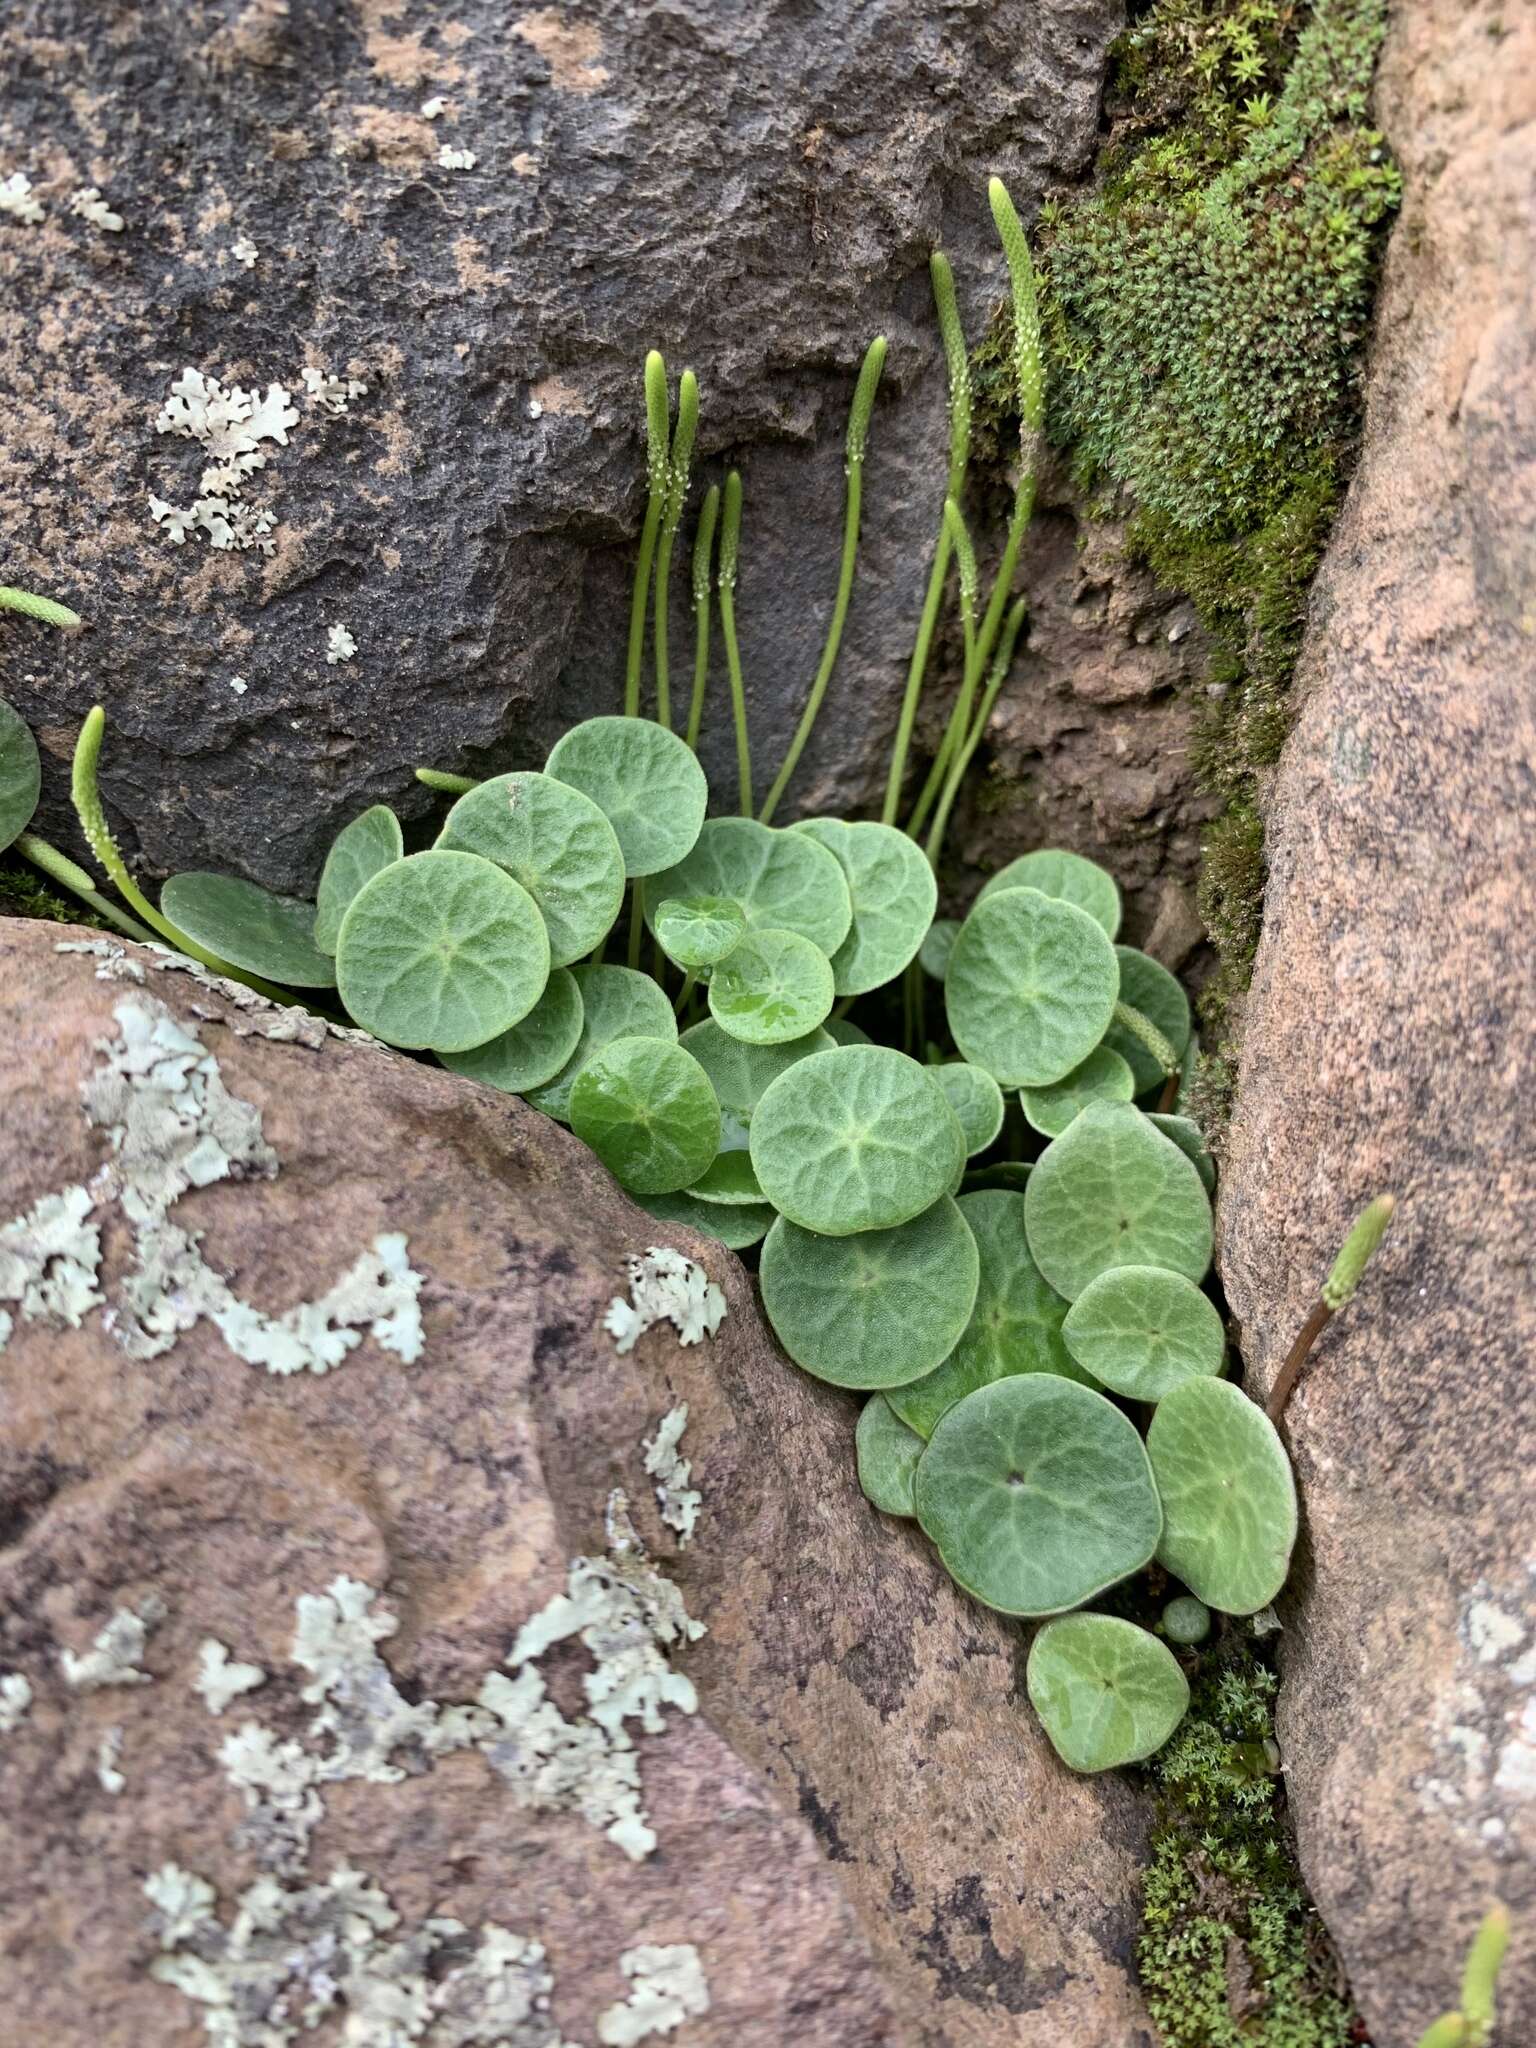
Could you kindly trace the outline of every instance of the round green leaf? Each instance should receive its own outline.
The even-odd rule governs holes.
[[[583,792],[604,812],[617,836],[628,876],[650,876],[679,862],[695,843],[704,820],[708,791],[704,772],[683,740],[659,725],[643,719],[610,716],[591,719],[570,729],[556,744],[547,759],[545,773]],[[663,893],[674,896],[704,893],[693,889],[669,889]]]
[[[292,987],[332,987],[337,981],[336,963],[315,942],[316,909],[312,903],[277,896],[243,879],[206,872],[191,872],[170,876],[161,893],[161,913],[197,943],[236,967]]]
[[[1103,1036],[1118,996],[1118,969],[1112,945],[1093,918],[1074,906],[1023,887],[990,894],[973,909],[956,940],[945,984],[946,1009],[956,1044],[966,1059],[989,1070],[1003,1087],[1040,1087],[1058,1081],[1088,1056]]]
[[[998,1138],[1004,1119],[1004,1100],[997,1082],[982,1068],[958,1061],[931,1066],[929,1071],[940,1086],[961,1124],[968,1157],[973,1157],[987,1149]]]
[[[744,1250],[762,1239],[775,1220],[776,1213],[769,1204],[730,1207],[696,1201],[687,1191],[634,1197],[639,1205],[659,1221],[692,1229],[721,1243],[733,1251]]]
[[[780,1217],[768,1234],[761,1253],[760,1282],[765,1312],[787,1354],[806,1371],[835,1385],[861,1389],[887,1389],[927,1373],[950,1350],[969,1318],[978,1281],[978,1258],[973,1238],[954,1201],[945,1195],[922,1214],[898,1226],[845,1237],[823,1237]]]
[[[355,896],[342,919],[335,964],[341,999],[356,1022],[390,1045],[446,1053],[476,1047],[510,1029],[532,1010],[549,980],[549,948],[543,921],[531,897],[504,869],[468,852],[430,850],[407,857],[374,875]]]
[[[1043,1372],[1095,1384],[1072,1360],[1061,1338],[1061,1326],[1069,1305],[1044,1282],[1030,1256],[1024,1233],[1023,1194],[999,1190],[969,1193],[959,1198],[959,1207],[976,1240],[980,1262],[979,1283],[973,1314],[953,1350],[931,1374],[891,1392],[892,1407],[904,1422],[926,1439],[947,1410],[978,1388],[1014,1374]]]
[[[342,917],[351,901],[371,876],[403,857],[403,837],[398,819],[386,805],[374,805],[351,821],[334,839],[325,862],[317,893],[314,924],[314,943],[325,953],[335,955]]]
[[[942,983],[946,980],[950,958],[961,927],[958,920],[935,917],[919,949],[920,964],[928,975]]]
[[[1026,1192],[1026,1223],[1030,1247],[1038,1267],[1057,1292],[1074,1301],[1100,1273],[1123,1266],[1161,1266],[1199,1282],[1209,1267],[1212,1245],[1211,1207],[1193,1163],[1133,1106],[1099,1103],[1087,1107],[1037,1161]]]
[[[752,930],[712,972],[707,996],[712,1017],[728,1034],[753,1044],[782,1044],[801,1038],[820,1025],[830,1012],[834,1000],[833,973],[827,957],[812,942],[795,932],[767,928]]]
[[[538,1002],[518,1024],[484,1044],[465,1051],[440,1055],[443,1064],[452,1071],[510,1094],[523,1094],[550,1081],[570,1059],[581,1037],[584,1011],[579,985],[570,970],[555,967]]]
[[[923,1440],[897,1418],[883,1395],[875,1395],[863,1405],[856,1430],[856,1453],[859,1484],[866,1497],[881,1511],[894,1516],[914,1517],[913,1484],[916,1467],[924,1447]]]
[[[863,1231],[886,1230],[928,1210],[953,1185],[964,1158],[964,1139],[959,1122],[931,1072],[892,1048],[870,1046],[840,1047],[794,1065],[769,1086],[758,1105],[751,1124],[752,1161],[765,1194],[785,1216],[805,1229],[837,1237]]]
[[[653,921],[654,933],[669,958],[686,970],[710,968],[726,957],[738,945],[746,930],[745,913],[736,901],[716,896],[700,896],[682,900],[668,899],[659,903]]]
[[[873,1042],[867,1032],[846,1017],[829,1017],[822,1028],[833,1042],[839,1045],[865,1045]]]
[[[1090,914],[1112,941],[1120,926],[1121,906],[1117,885],[1104,869],[1086,858],[1064,850],[1040,849],[1011,862],[985,885],[978,902],[1007,889],[1030,887],[1052,898],[1070,903]]]
[[[813,1031],[799,1039],[776,1045],[753,1045],[731,1035],[712,1020],[703,1020],[683,1033],[680,1042],[692,1053],[707,1073],[726,1117],[743,1126],[749,1125],[760,1099],[770,1084],[795,1064],[813,1054],[831,1050],[834,1042],[823,1029]]]
[[[1102,1614],[1067,1615],[1040,1628],[1031,1647],[1026,1670],[1027,1692],[1053,1746],[1067,1767],[1084,1774],[1140,1762],[1160,1749],[1180,1723],[1189,1705],[1189,1685],[1173,1654],[1149,1632],[1128,1621]]]
[[[1297,1531],[1297,1507],[1293,1473],[1280,1438],[1264,1412],[1229,1381],[1201,1376],[1183,1381],[1158,1403],[1148,1432],[1147,1449],[1163,1506],[1164,1530],[1157,1554],[1161,1564],[1207,1606],[1230,1614],[1249,1615],[1270,1604],[1284,1584]]]
[[[1219,1375],[1226,1345],[1220,1314],[1204,1292],[1180,1274],[1163,1268],[1128,1266],[1109,1269],[1090,1282],[1073,1303],[1062,1327],[1062,1337],[1076,1362],[1114,1392],[1128,1398],[1155,1403],[1183,1380],[1199,1375]]]
[[[1142,1440],[1126,1416],[1101,1394],[1047,1372],[1006,1377],[967,1396],[938,1421],[919,1466],[915,1489],[918,1517],[955,1581],[985,1604],[1014,1615],[1046,1615],[1076,1607],[1151,1561],[1161,1529],[1161,1512]]]
[[[1059,1136],[1087,1104],[1094,1101],[1131,1102],[1135,1090],[1131,1067],[1118,1053],[1100,1045],[1059,1081],[1046,1087],[1021,1090],[1020,1100],[1026,1119],[1034,1129],[1051,1138]]]
[[[640,1037],[676,1040],[676,1022],[672,1007],[663,990],[647,975],[622,967],[591,964],[570,970],[581,996],[583,1009],[580,1035],[566,1062],[549,1082],[522,1091],[533,1106],[560,1122],[568,1121],[571,1086],[591,1055],[621,1038]]]
[[[695,1182],[714,1159],[720,1137],[720,1110],[703,1068],[678,1044],[662,1039],[624,1038],[593,1054],[576,1077],[570,1095],[570,1128],[600,1158],[620,1184],[641,1194],[681,1192]]]
[[[40,761],[37,746],[28,724],[8,703],[0,698],[0,851],[10,845],[29,825],[37,807],[41,784]]]
[[[748,818],[726,817],[707,820],[687,857],[647,882],[644,894],[645,914],[654,931],[656,913],[663,902],[705,896],[723,897],[741,906],[749,931],[767,929],[797,932],[830,957],[850,932],[852,906],[842,867],[834,856],[809,835],[793,830],[776,830]]]
[[[896,828],[876,822],[846,823],[833,817],[803,820],[791,829],[809,835],[833,854],[843,869],[852,905],[852,924],[846,938],[831,957],[838,996],[865,993],[896,977],[914,958],[930,926],[937,899],[936,881],[925,854],[915,841]]]
[[[1119,1000],[1144,1015],[1168,1041],[1175,1053],[1182,1056],[1189,1042],[1192,1025],[1189,1000],[1178,980],[1160,962],[1133,948],[1117,944],[1115,951],[1119,965],[1120,985]],[[1106,1045],[1121,1054],[1132,1069],[1137,1096],[1162,1087],[1166,1077],[1156,1059],[1134,1034],[1118,1023],[1112,1023],[1106,1037]]]
[[[1193,1161],[1208,1196],[1214,1194],[1216,1182],[1216,1165],[1207,1147],[1203,1131],[1193,1119],[1177,1114],[1152,1112],[1147,1119]]]
[[[704,1174],[690,1185],[687,1192],[701,1202],[734,1206],[761,1206],[765,1199],[752,1167],[749,1154],[745,1149],[727,1148],[722,1141],[722,1147]]]
[[[576,787],[552,775],[525,772],[496,776],[461,796],[448,813],[436,844],[441,847],[479,854],[509,871],[535,900],[548,930],[552,966],[563,966],[589,955],[608,933],[622,905],[625,880],[624,859],[612,825],[598,804]]]
[[[1169,1600],[1163,1608],[1161,1622],[1164,1632],[1171,1641],[1184,1645],[1196,1645],[1204,1641],[1210,1632],[1212,1618],[1210,1610],[1200,1601],[1189,1595],[1180,1595]]]

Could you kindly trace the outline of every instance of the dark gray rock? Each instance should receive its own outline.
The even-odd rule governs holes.
[[[1031,216],[1047,183],[1081,175],[1092,154],[1106,44],[1124,17],[1118,0],[984,0],[936,9],[906,0],[681,0],[512,11],[485,0],[364,0],[349,10],[302,0],[17,1],[0,28],[0,168],[26,172],[48,212],[38,227],[0,216],[0,360],[8,396],[0,543],[7,576],[74,601],[92,629],[71,644],[9,626],[0,681],[61,762],[83,710],[100,698],[112,722],[104,785],[148,869],[227,863],[284,888],[310,884],[335,824],[380,797],[422,814],[412,764],[528,765],[572,716],[615,706],[621,685],[629,555],[642,507],[639,371],[648,344],[701,374],[705,471],[739,460],[747,478],[742,617],[755,743],[771,773],[814,669],[836,574],[845,407],[865,342],[883,328],[892,348],[873,438],[862,575],[833,697],[796,791],[805,804],[866,801],[878,789],[943,485],[943,378],[925,271],[935,241],[951,250],[975,333],[1002,285],[983,185],[998,170]],[[187,366],[247,387],[283,382],[300,420],[245,496],[275,513],[271,556],[166,544],[147,499],[190,504],[203,460],[195,443],[153,431],[170,383]],[[369,384],[339,419],[304,402],[303,365]],[[96,184],[127,225],[110,234],[69,213],[76,187]],[[338,622],[357,636],[355,661],[326,666],[326,634]],[[719,677],[710,764],[731,756]],[[63,830],[63,776],[52,774],[44,823]],[[439,167],[442,146],[475,152],[471,170]],[[249,271],[231,253],[242,236],[260,252]],[[1081,836],[1104,830],[1082,806]]]

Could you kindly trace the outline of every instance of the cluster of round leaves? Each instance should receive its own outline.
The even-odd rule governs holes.
[[[381,805],[350,822],[331,847],[314,904],[290,901],[224,875],[180,874],[165,885],[162,912],[210,953],[268,981],[334,993],[357,1025],[564,1120],[644,1207],[741,1249],[758,1243],[764,1309],[791,1359],[823,1381],[872,1394],[857,1429],[859,1479],[878,1507],[917,1518],[959,1585],[1002,1613],[1046,1619],[1028,1658],[1028,1691],[1059,1754],[1076,1769],[1101,1769],[1151,1754],[1181,1718],[1188,1687],[1167,1642],[1121,1618],[1072,1612],[1156,1560],[1189,1590],[1170,1606],[1165,1637],[1191,1642],[1206,1608],[1249,1614],[1279,1591],[1296,1529],[1291,1471],[1271,1424],[1222,1374],[1223,1324],[1201,1286],[1211,1258],[1210,1164],[1193,1124],[1137,1106],[1165,1083],[1163,1054],[1182,1057],[1191,1043],[1189,1005],[1173,976],[1142,953],[1116,944],[1120,896],[1105,871],[1069,852],[1034,852],[994,876],[962,925],[935,920],[936,885],[923,852],[894,827],[817,818],[780,830],[743,817],[706,818],[706,779],[688,745],[657,723],[598,717],[567,732],[540,771],[498,775],[458,797],[430,848],[406,854],[399,821]],[[941,985],[956,1059],[931,1046],[926,1063],[871,1040],[833,1005],[878,990],[916,962]],[[601,957],[629,890],[632,960],[648,937],[683,983],[676,1007],[659,979]],[[1007,1094],[1045,1144],[1037,1158],[972,1166],[1003,1129]],[[676,1015],[695,992],[708,1012],[680,1034]]]

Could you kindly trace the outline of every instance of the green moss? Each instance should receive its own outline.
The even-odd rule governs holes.
[[[1233,1000],[1246,986],[1257,936],[1263,866],[1257,780],[1282,747],[1306,598],[1344,485],[1358,422],[1360,360],[1384,223],[1399,197],[1399,177],[1367,115],[1368,90],[1387,16],[1382,0],[1155,0],[1119,43],[1111,100],[1112,132],[1092,191],[1044,207],[1037,232],[1048,361],[1049,430],[1086,491],[1130,507],[1129,546],[1165,586],[1189,595],[1216,647],[1197,736],[1197,771],[1227,808],[1209,836],[1202,896],[1221,965],[1201,1004],[1206,1040],[1220,1048],[1234,1037]],[[988,393],[1005,357],[1006,335],[990,335],[976,354],[980,449],[989,447]]]
[[[1138,1961],[1149,2010],[1167,2048],[1341,2048],[1352,2039],[1352,2013],[1340,1994],[1338,1965],[1301,1887],[1281,1804],[1271,1718],[1276,1679],[1247,1633],[1233,1628],[1202,1662],[1193,1683],[1190,1714],[1151,1768],[1160,1786],[1160,1812],[1145,1889]]]
[[[105,925],[84,903],[73,897],[54,890],[42,874],[12,850],[0,855],[0,915],[21,918],[33,918],[105,929]]]

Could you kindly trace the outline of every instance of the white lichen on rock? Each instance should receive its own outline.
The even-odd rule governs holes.
[[[80,1692],[119,1686],[150,1684],[152,1675],[138,1667],[151,1629],[165,1616],[165,1605],[153,1594],[140,1601],[136,1609],[118,1607],[95,1637],[91,1650],[80,1655],[64,1648],[58,1656],[65,1683]]]
[[[242,234],[232,243],[230,252],[235,261],[248,271],[253,269],[259,258],[259,249],[248,237]]]
[[[145,1882],[154,1911],[151,1926],[163,1949],[150,1973],[203,2007],[205,2028],[214,2048],[291,2048],[329,2018],[345,2015],[341,2038],[349,2048],[399,2048],[418,2041],[426,2048],[570,2048],[548,2010],[554,1981],[542,1945],[492,1923],[475,1933],[455,1918],[432,1916],[407,1933],[384,1891],[365,1873],[342,1861],[325,1881],[290,1890],[268,1876],[257,1880],[240,1896],[228,1927],[215,1916],[213,1887],[171,1863]]]
[[[0,1736],[8,1735],[18,1727],[30,1709],[34,1698],[33,1687],[24,1675],[12,1672],[0,1676]]]
[[[690,1943],[664,1946],[642,1945],[621,1954],[620,1967],[632,1986],[626,2001],[607,2008],[596,2020],[597,2037],[603,2048],[631,2048],[648,2038],[672,2032],[688,2018],[700,2016],[710,2009],[710,1993],[697,1948]]]
[[[193,1683],[212,1715],[221,1716],[233,1699],[260,1686],[266,1681],[267,1672],[259,1665],[234,1659],[226,1646],[216,1638],[208,1637],[200,1645],[198,1674]]]
[[[107,1134],[113,1156],[90,1187],[96,1202],[117,1201],[133,1230],[133,1257],[117,1303],[103,1318],[128,1355],[144,1360],[164,1353],[201,1318],[213,1322],[234,1354],[279,1376],[308,1370],[319,1375],[340,1364],[368,1331],[382,1347],[411,1363],[421,1355],[420,1276],[410,1267],[404,1235],[382,1233],[325,1295],[274,1316],[241,1299],[201,1255],[198,1237],[170,1220],[170,1210],[186,1191],[228,1179],[272,1178],[279,1171],[276,1155],[264,1141],[259,1111],[226,1091],[217,1062],[197,1037],[151,997],[130,997],[114,1006],[121,1037],[98,1046],[102,1061],[83,1089],[88,1121]]]
[[[447,102],[442,95],[433,95],[423,102],[419,109],[421,117],[429,121],[437,120],[446,110]]]
[[[301,378],[309,404],[320,408],[332,417],[342,417],[348,413],[351,399],[366,396],[369,388],[366,382],[353,378],[349,379],[307,366],[301,370]]]
[[[630,1302],[614,1297],[602,1325],[615,1339],[620,1354],[631,1351],[639,1337],[660,1321],[672,1321],[684,1346],[715,1335],[728,1309],[724,1294],[699,1265],[672,1247],[652,1246],[644,1255],[632,1256],[626,1261],[630,1278]]]
[[[79,1328],[85,1315],[104,1300],[97,1284],[101,1257],[100,1231],[89,1219],[96,1207],[90,1190],[78,1184],[39,1198],[27,1212],[0,1227],[0,1302],[14,1302],[23,1321],[50,1320]],[[0,1314],[0,1351],[4,1347],[14,1323],[9,1312]]]
[[[358,652],[356,639],[346,625],[338,622],[328,628],[325,658],[328,666],[352,661]]]
[[[475,153],[471,150],[444,144],[438,149],[437,162],[441,168],[455,170],[473,170],[477,161]]]
[[[185,975],[241,1012],[234,1019],[194,1002],[190,1006],[199,1017],[223,1024],[237,1036],[258,1036],[279,1042],[294,1042],[318,1050],[331,1038],[370,1046],[376,1053],[381,1051],[378,1041],[365,1031],[334,1023],[299,1005],[279,1005],[245,984],[221,975],[157,941],[141,942],[136,954],[148,956],[148,969]],[[99,938],[59,942],[54,950],[61,954],[85,954],[97,958],[96,980],[127,981],[143,987],[147,981],[145,962],[117,940]]]
[[[40,225],[45,217],[44,207],[34,196],[32,183],[26,175],[17,171],[0,180],[0,213],[27,225]]]
[[[122,1725],[118,1724],[108,1728],[101,1737],[97,1748],[96,1775],[101,1788],[110,1795],[117,1796],[126,1788],[127,1779],[118,1766],[122,1753],[125,1732]]]
[[[679,1534],[681,1545],[686,1546],[693,1536],[702,1499],[700,1492],[690,1486],[691,1461],[680,1455],[679,1444],[688,1420],[688,1403],[680,1402],[661,1419],[654,1438],[643,1441],[645,1470],[655,1481],[655,1492],[662,1520]]]
[[[201,527],[213,548],[224,550],[258,549],[270,555],[276,549],[271,534],[275,519],[269,508],[246,506],[242,496],[250,477],[268,463],[263,441],[285,447],[298,415],[284,386],[274,381],[263,394],[236,386],[226,389],[217,378],[188,366],[170,387],[170,394],[155,419],[156,432],[194,440],[211,460],[200,479],[200,496],[189,509],[181,509],[152,494],[149,500],[151,515],[172,542],[180,545],[192,530]]]
[[[105,232],[121,233],[125,226],[124,218],[106,203],[98,187],[90,186],[77,189],[70,197],[69,212]]]

